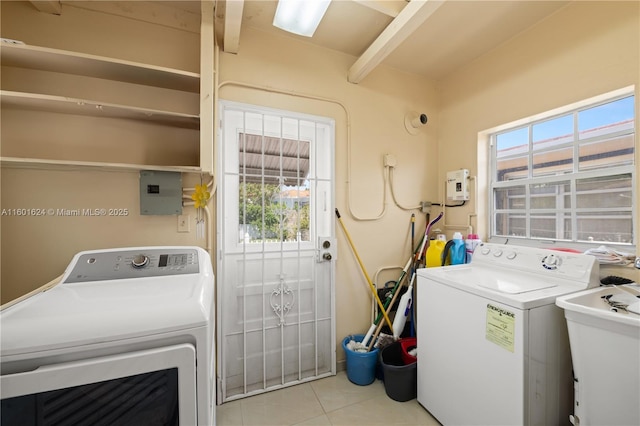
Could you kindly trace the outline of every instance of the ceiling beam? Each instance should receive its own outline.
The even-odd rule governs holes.
[[[57,15],[61,15],[62,9],[60,1],[54,0],[41,0],[35,1],[29,1],[39,12],[49,13]]]
[[[223,46],[223,51],[229,53],[237,54],[239,49],[240,34],[244,4],[244,0],[226,0],[225,8]]]
[[[408,1],[406,0],[352,0],[364,6],[377,11],[393,18],[395,18],[404,7]]]
[[[412,0],[406,5],[398,15],[385,29],[378,37],[356,61],[349,70],[348,77],[348,81],[352,83],[359,83],[395,49],[421,25],[444,3],[444,1]]]

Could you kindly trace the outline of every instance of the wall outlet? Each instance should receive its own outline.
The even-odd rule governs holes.
[[[187,233],[190,232],[190,216],[188,215],[178,215],[177,232]]]

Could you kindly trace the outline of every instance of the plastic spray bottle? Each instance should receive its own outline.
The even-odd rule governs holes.
[[[463,264],[465,263],[466,256],[466,252],[465,243],[460,232],[455,232],[453,236],[453,243],[450,249],[450,262],[452,265]]]
[[[466,256],[465,263],[470,263],[472,259],[472,256],[474,252],[476,247],[481,244],[481,240],[477,234],[468,234],[467,238],[465,241]]]
[[[416,274],[413,274],[408,288],[401,298],[398,306],[392,327],[393,331],[394,339],[398,340],[406,324],[406,320],[409,315],[412,304],[413,285],[414,283]]]

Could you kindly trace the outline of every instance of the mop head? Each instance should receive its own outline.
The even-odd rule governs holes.
[[[368,352],[368,347],[364,345],[360,342],[357,342],[353,339],[349,341],[347,345],[346,345],[348,349],[354,352]]]
[[[386,334],[384,333],[380,333],[375,345],[373,346],[380,349],[382,349],[396,341],[393,335]]]

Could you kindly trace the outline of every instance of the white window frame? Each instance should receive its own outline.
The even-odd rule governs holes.
[[[488,178],[488,199],[489,215],[488,219],[489,241],[499,243],[511,243],[534,246],[546,245],[578,249],[582,251],[603,245],[627,252],[635,252],[638,221],[638,206],[636,182],[637,178],[637,164],[624,165],[584,171],[577,171],[578,165],[575,161],[573,172],[564,174],[533,176],[532,156],[533,150],[529,149],[529,169],[527,177],[510,181],[497,182],[497,173],[496,138],[498,134],[517,129],[528,127],[529,141],[532,140],[532,129],[535,124],[563,115],[573,113],[631,96],[637,96],[634,85],[573,104],[515,122],[505,124],[485,133],[489,135],[488,154],[489,163]],[[558,182],[562,181],[569,182],[572,192],[571,214],[573,237],[576,235],[576,212],[580,212],[575,203],[576,196],[575,189],[578,180],[604,176],[614,176],[622,174],[631,174],[631,182],[632,205],[630,213],[632,222],[632,244],[618,244],[612,243],[577,241],[573,238],[569,240],[531,237],[530,218],[530,200],[529,185],[533,184]],[[510,236],[496,235],[496,212],[494,190],[524,185],[525,191],[524,199],[526,204],[523,214],[526,218],[526,236]],[[608,134],[603,139],[626,134],[634,135],[634,152],[638,150],[638,139],[636,134],[637,120],[634,120],[634,127],[628,131]],[[568,142],[566,147],[574,147],[574,161],[578,145],[581,141]],[[534,213],[555,213],[556,209],[547,211],[539,209]],[[577,127],[574,119],[574,133],[577,133]]]

